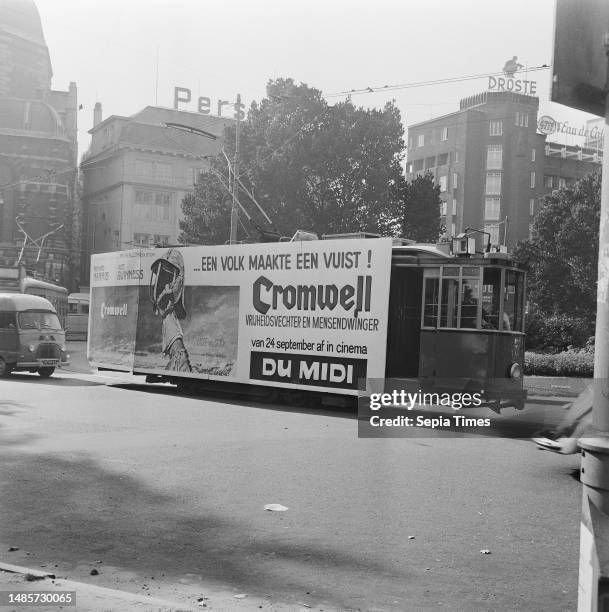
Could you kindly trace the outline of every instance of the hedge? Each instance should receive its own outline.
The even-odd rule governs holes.
[[[580,350],[572,349],[558,353],[552,354],[543,354],[525,351],[525,362],[524,371],[525,375],[565,376],[578,377],[592,377],[594,366],[594,352],[588,348]]]

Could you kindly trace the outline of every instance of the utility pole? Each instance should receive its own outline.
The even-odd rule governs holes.
[[[595,338],[595,353],[592,404],[592,429],[578,442],[582,452],[580,476],[582,486],[582,510],[580,524],[579,578],[578,583],[578,612],[601,612],[609,610],[609,141],[609,3],[605,0],[556,0],[553,71],[551,100],[582,111],[594,114],[605,119],[604,131],[605,135],[602,174],[597,287],[597,308]]]
[[[609,95],[605,95],[604,148],[603,152],[599,238],[596,327],[595,332],[595,350],[592,411],[593,429],[589,438],[582,439],[579,444],[582,455],[580,478],[583,486],[580,540],[578,612],[600,612],[609,608],[609,372],[609,145]],[[609,31],[604,40],[607,63],[607,82],[609,85]]]
[[[235,244],[237,241],[238,219],[238,193],[239,183],[238,179],[239,175],[239,147],[240,125],[240,117],[241,99],[240,94],[237,94],[235,109],[236,109],[236,129],[235,152],[233,166],[232,199],[230,234],[230,244]]]

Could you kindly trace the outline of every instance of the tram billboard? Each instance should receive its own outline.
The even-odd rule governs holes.
[[[384,378],[392,244],[389,238],[311,241],[220,246],[176,247],[134,250],[92,256],[90,322],[88,356],[93,366],[171,377],[200,378],[351,394],[356,395],[363,379]]]

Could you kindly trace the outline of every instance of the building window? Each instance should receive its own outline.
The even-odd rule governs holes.
[[[486,176],[486,186],[485,193],[489,195],[501,195],[501,172],[488,172]]]
[[[489,123],[489,136],[501,136],[503,133],[503,124],[501,120],[491,120]]]
[[[167,235],[161,235],[155,234],[153,238],[153,243],[156,245],[161,246],[165,246],[169,244],[169,236]]]
[[[452,183],[453,189],[457,189],[458,185],[458,175],[455,171],[453,174],[453,178]]]
[[[454,236],[456,235],[456,225],[453,221],[453,223],[451,223],[451,235]]]
[[[550,175],[546,175],[544,178],[544,184],[546,188],[552,188],[553,186],[553,176]]]
[[[425,143],[425,139],[424,134],[420,134],[418,135],[417,136],[417,147],[423,147]]]
[[[454,154],[454,163],[458,163],[459,161],[459,151],[455,151]]]
[[[136,175],[140,178],[145,178],[152,179],[154,176],[154,166],[152,161],[137,159],[136,162]]]
[[[151,221],[170,221],[171,197],[171,193],[163,192],[157,192],[145,190],[136,190],[135,195],[135,216],[139,219]]]
[[[535,172],[531,172],[530,181],[530,186],[531,188],[535,188],[536,183],[536,179]]]
[[[496,197],[485,197],[485,212],[484,214],[485,220],[498,220],[500,217],[500,198]]]
[[[529,224],[529,238],[532,238],[533,236],[534,228],[534,224]]]
[[[448,128],[446,127],[442,127],[441,130],[440,140],[443,141],[447,141],[448,139]]]
[[[515,119],[515,125],[521,127],[528,127],[528,114],[519,112],[516,112]]]
[[[531,161],[534,162],[536,161],[536,151],[537,150],[533,149],[531,151]]]
[[[160,181],[167,182],[173,180],[173,168],[171,164],[163,163],[156,163],[155,174],[155,178]]]
[[[447,177],[448,176],[444,175],[439,177],[439,183],[441,192],[446,192],[447,190]]]
[[[567,184],[566,178],[560,177],[558,180],[558,187],[559,189],[563,189],[566,188]]]
[[[191,179],[193,184],[196,184],[202,171],[200,168],[195,167],[191,167]]]
[[[133,241],[134,245],[139,246],[164,246],[169,244],[169,236],[156,234],[153,235],[145,233],[133,233]]]
[[[441,216],[446,216],[447,214],[447,202],[443,201],[441,203],[441,213],[440,211]]]
[[[456,215],[457,213],[457,199],[455,198],[453,198],[452,203],[452,215]]]
[[[151,236],[149,234],[141,233],[134,233],[133,236],[133,241],[134,245],[139,246],[148,246],[150,243]]]
[[[488,145],[487,150],[487,169],[502,169],[502,145]]]
[[[530,202],[530,216],[534,216],[535,203],[535,199],[531,197]]]
[[[437,165],[440,166],[444,166],[448,164],[448,153],[443,153],[445,154],[439,154],[437,158]]]
[[[490,240],[491,244],[496,245],[500,244],[499,243],[499,227],[496,225],[493,225],[489,226],[485,226],[484,231],[489,234],[490,234]]]

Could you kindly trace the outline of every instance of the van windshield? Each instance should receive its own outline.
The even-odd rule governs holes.
[[[47,311],[28,311],[18,313],[19,328],[24,329],[29,329],[46,330],[61,331],[61,326],[58,318],[55,313]]]

